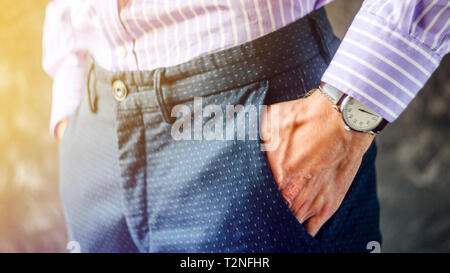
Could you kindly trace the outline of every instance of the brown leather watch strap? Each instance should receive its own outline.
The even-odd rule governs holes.
[[[380,133],[385,127],[389,122],[385,119],[383,118],[381,122],[379,123],[377,127],[376,127],[372,130],[371,131],[376,134]],[[349,96],[346,94],[344,94],[339,100],[336,104],[336,105],[341,113],[342,113],[342,104],[345,98]],[[345,118],[344,121],[345,123]],[[347,125],[349,126],[348,123]]]
[[[379,125],[375,128],[372,131],[377,134],[382,131],[389,122],[385,119],[383,118]]]

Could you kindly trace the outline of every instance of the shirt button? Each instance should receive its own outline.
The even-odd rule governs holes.
[[[124,58],[126,57],[128,53],[126,48],[123,46],[119,46],[121,47],[117,47],[115,50],[117,56],[123,59]]]
[[[115,80],[112,85],[112,93],[114,98],[118,101],[122,101],[127,97],[128,93],[127,87],[126,86],[124,82],[120,80]]]

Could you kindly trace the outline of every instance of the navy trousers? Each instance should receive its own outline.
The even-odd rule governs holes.
[[[93,63],[90,71],[86,95],[69,122],[60,146],[60,191],[68,228],[69,239],[79,242],[82,252],[366,252],[366,244],[371,241],[381,241],[379,229],[379,208],[376,193],[375,164],[376,148],[374,143],[364,156],[361,166],[340,208],[313,239],[288,208],[274,180],[259,138],[252,138],[251,130],[258,130],[259,122],[251,121],[250,114],[244,114],[244,135],[239,130],[238,111],[234,125],[223,132],[223,139],[208,139],[192,130],[182,139],[174,138],[174,125],[181,121],[202,126],[208,124],[217,114],[209,116],[197,115],[196,108],[200,97],[202,110],[210,104],[227,114],[226,106],[241,105],[244,110],[251,106],[269,105],[278,102],[302,98],[310,90],[318,86],[322,75],[339,44],[339,40],[333,34],[324,10],[321,9],[279,30],[250,42],[175,66],[146,71],[109,72]],[[181,105],[185,115],[171,117],[172,110]],[[216,122],[213,132],[219,129]]]

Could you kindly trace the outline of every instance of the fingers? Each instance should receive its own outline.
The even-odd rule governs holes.
[[[319,214],[319,215],[312,217],[306,222],[305,227],[305,228],[310,235],[314,237],[315,237],[321,228],[329,218],[330,217],[327,217],[323,214]]]
[[[310,184],[318,177],[314,177],[312,174],[308,173],[304,174],[296,173],[295,174],[285,178],[280,188],[280,190],[283,196],[288,203],[291,209],[295,201],[294,199],[298,198],[301,191],[306,188],[310,186]],[[296,205],[301,205],[300,203]]]
[[[67,124],[68,119],[65,119],[61,121],[56,125],[55,131],[55,135],[57,139],[58,140],[59,140],[63,137]]]
[[[281,193],[284,198],[287,202],[289,206],[289,208],[292,208],[295,197],[299,195],[298,194],[302,188],[304,184],[304,181],[299,180],[296,175],[295,177],[290,177],[285,180],[290,180],[288,181],[284,181],[284,182],[280,188]]]
[[[302,224],[314,215],[313,209],[312,211],[311,208],[311,202],[305,202],[299,209],[295,215],[299,222]]]
[[[334,200],[336,197],[326,184],[335,183],[335,179],[336,175],[335,171],[326,171],[318,174],[307,182],[309,183],[304,183],[294,198],[291,208],[292,211],[300,223],[304,224],[306,231],[314,237],[327,220],[332,216],[335,210],[330,210],[341,203],[337,200]]]
[[[326,205],[326,201],[323,194],[316,194],[318,193],[313,194],[307,193],[307,194],[312,196],[312,198],[304,197],[302,197],[307,195],[303,194],[298,196],[301,197],[296,200],[296,205],[301,203],[303,204],[298,207],[298,210],[294,205],[294,210],[293,210],[296,217],[299,221],[302,224],[308,220],[312,217],[315,216],[320,213],[325,206]]]
[[[294,200],[291,209],[297,217],[301,223],[307,219],[307,215],[313,202],[315,201],[318,193],[321,190],[320,183],[323,178],[323,174],[320,172],[313,175],[309,173],[301,178],[299,182],[300,186],[297,190],[296,194],[293,198]]]

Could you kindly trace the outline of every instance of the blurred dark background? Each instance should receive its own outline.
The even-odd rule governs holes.
[[[51,97],[51,81],[41,69],[41,47],[42,27],[47,0],[26,0],[14,1],[0,0],[2,7],[0,11],[0,196],[0,252],[65,252],[66,240],[65,226],[58,193],[58,176],[57,143],[48,133]],[[381,210],[381,226],[384,239],[382,252],[450,252],[450,175],[450,76],[450,56],[447,56],[421,92],[396,122],[388,127],[377,139],[379,153],[377,161],[378,187]],[[326,7],[335,32],[339,37],[343,37],[354,15],[361,5],[362,0],[337,0]]]

